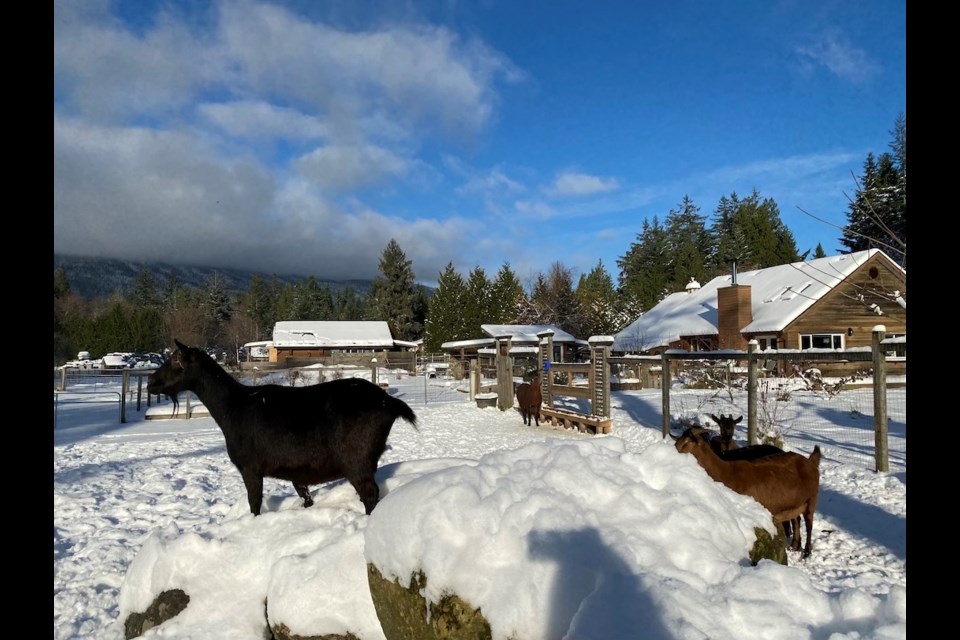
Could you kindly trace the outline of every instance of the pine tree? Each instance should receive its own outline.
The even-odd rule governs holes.
[[[873,248],[879,248],[906,269],[906,119],[904,114],[900,114],[895,123],[890,146],[893,153],[883,153],[878,158],[869,152],[864,163],[863,172],[858,181],[855,196],[848,207],[847,222],[839,242],[850,252]]]
[[[548,324],[553,325],[575,336],[581,335],[583,318],[580,303],[573,289],[572,270],[558,261],[552,264],[547,275],[538,272],[529,300],[530,308],[524,320],[527,324]]]
[[[71,292],[70,285],[68,279],[65,265],[61,264],[54,273],[54,299],[56,300],[64,297]]]
[[[497,276],[491,285],[489,305],[489,322],[493,324],[515,324],[519,323],[527,301],[525,292],[515,273],[511,269],[509,263],[505,262],[498,271]]]
[[[427,352],[441,352],[441,345],[446,342],[474,337],[468,335],[462,311],[466,292],[466,286],[460,274],[456,272],[451,261],[438,278],[438,286],[429,304],[425,325],[424,348]]]
[[[821,244],[822,243],[818,243],[814,251],[813,259],[817,259],[826,257],[826,254]]]
[[[476,336],[483,335],[481,325],[490,322],[487,313],[489,308],[490,292],[491,286],[484,269],[476,265],[470,273],[466,282],[462,308],[463,319],[466,331],[469,335]]]
[[[656,216],[651,221],[643,220],[642,230],[625,255],[618,260],[620,290],[624,298],[632,301],[634,307],[639,306],[644,312],[657,304],[669,293],[668,286],[671,275],[668,269],[668,258],[669,246],[665,230]]]
[[[144,264],[138,272],[134,286],[130,298],[131,302],[135,305],[141,308],[158,308],[160,305],[156,282],[151,269]]]
[[[367,319],[366,313],[367,305],[366,299],[360,295],[352,288],[339,289],[334,296],[334,319],[354,321]]]
[[[619,297],[614,287],[612,278],[603,265],[602,260],[598,260],[597,265],[587,274],[582,274],[579,281],[575,292],[583,312],[583,319],[581,329],[583,337],[588,338],[595,335],[609,335],[614,333],[625,324],[623,315],[619,302]]]
[[[232,314],[232,305],[223,276],[215,271],[209,277],[205,288],[203,300],[201,307],[205,324],[206,343],[210,346],[219,344],[223,336],[223,328],[230,319]]]
[[[717,249],[708,275],[713,276],[728,272],[735,261],[739,270],[744,271],[791,263],[799,259],[793,235],[781,220],[778,205],[770,198],[761,199],[758,191],[754,190],[748,197],[741,199],[735,193],[721,198],[716,209],[711,230]]]
[[[422,330],[422,325],[415,320],[415,305],[416,301],[415,278],[412,268],[412,262],[408,260],[397,242],[392,238],[384,250],[379,262],[380,276],[374,279],[371,288],[370,302],[372,308],[382,320],[387,322],[395,339],[406,340],[417,340]]]
[[[245,300],[245,307],[253,322],[257,341],[271,338],[274,323],[273,312],[273,302],[270,288],[260,274],[255,274],[249,285]]]
[[[670,211],[665,221],[666,235],[669,248],[669,261],[667,262],[668,280],[666,285],[670,291],[682,291],[692,278],[702,282],[707,276],[706,265],[714,245],[713,239],[705,226],[705,217],[699,213],[699,209],[688,196],[684,197],[678,209]]]

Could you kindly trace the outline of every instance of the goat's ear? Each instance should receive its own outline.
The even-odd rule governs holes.
[[[670,437],[675,441],[679,440],[681,436],[678,436],[672,433],[669,433]]]
[[[736,424],[740,423],[743,419],[743,418],[742,414],[741,416],[737,418],[734,422]],[[732,418],[732,413],[731,416]]]
[[[174,339],[175,344],[179,350],[183,351],[187,349],[186,345],[185,345],[178,340]]]
[[[711,413],[712,414],[708,414],[710,418],[718,424],[722,423],[721,422],[721,419],[717,417]]]

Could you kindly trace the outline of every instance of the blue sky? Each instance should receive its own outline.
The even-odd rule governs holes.
[[[54,252],[347,279],[377,276],[379,259],[390,238],[399,242],[420,281],[432,284],[449,261],[465,276],[478,265],[491,277],[507,262],[525,284],[558,260],[579,276],[601,261],[616,280],[617,262],[636,238],[644,219],[663,218],[688,195],[710,221],[721,195],[758,193],[775,200],[802,253],[821,243],[828,254],[837,253],[848,204],[867,153],[887,152],[895,119],[906,107],[905,2],[791,2],[427,2],[309,1],[131,2],[54,2]]]

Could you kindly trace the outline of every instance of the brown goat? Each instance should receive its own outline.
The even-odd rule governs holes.
[[[743,417],[742,415],[735,420],[733,419],[733,415],[725,416],[722,413],[719,418],[712,414],[708,414],[713,421],[717,423],[720,429],[720,435],[711,441],[711,445],[717,453],[723,453],[739,447],[734,439],[736,425],[742,421]]]
[[[536,422],[536,426],[539,426],[539,418],[542,401],[542,396],[540,386],[535,380],[534,382],[524,382],[517,387],[516,392],[519,408],[523,421],[525,425],[531,425],[532,420]]]
[[[711,431],[702,427],[690,427],[691,433],[698,436],[710,445],[722,460],[752,460],[766,456],[785,454],[784,450],[773,445],[765,444],[750,445],[731,449],[724,451],[720,449],[720,438]],[[791,539],[793,548],[798,549],[800,545],[800,530],[801,516],[783,523],[786,536]]]
[[[816,446],[809,458],[790,452],[747,460],[726,460],[717,455],[694,427],[678,437],[674,435],[676,450],[681,453],[691,453],[711,478],[738,493],[752,497],[771,513],[775,522],[781,523],[791,521],[802,515],[804,519],[807,537],[801,558],[807,558],[811,553],[813,520],[819,492],[819,467],[821,456],[820,447]],[[794,533],[791,549],[797,551],[801,548],[799,530]]]

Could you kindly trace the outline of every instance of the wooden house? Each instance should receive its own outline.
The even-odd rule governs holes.
[[[615,336],[613,351],[621,353],[657,354],[666,349],[709,351],[723,349],[746,350],[748,340],[756,339],[761,350],[837,350],[871,346],[873,327],[884,324],[888,337],[906,337],[906,272],[879,249],[870,250],[788,264],[716,277],[702,287],[693,281],[684,292],[671,294]]]

